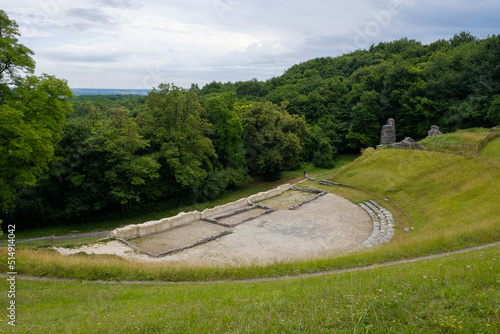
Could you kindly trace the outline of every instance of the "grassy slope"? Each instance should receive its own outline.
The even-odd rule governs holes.
[[[253,333],[486,333],[498,333],[500,329],[499,309],[500,291],[500,246],[489,249],[454,255],[426,261],[387,267],[375,267],[371,270],[307,278],[301,278],[264,282],[159,285],[151,284],[104,284],[74,281],[56,282],[18,280],[16,301],[18,318],[17,333]],[[3,311],[0,315],[0,330],[11,330]],[[8,305],[7,294],[0,294],[0,305]],[[3,278],[0,288],[7,292],[6,282]]]
[[[428,137],[421,141],[421,142],[427,149],[437,151],[466,152],[473,153],[481,142],[485,136],[489,134],[489,130],[484,128],[472,128],[474,129],[459,130],[459,131],[438,136]]]
[[[405,209],[412,219],[415,230],[401,241],[406,244],[442,242],[443,249],[451,249],[457,246],[478,244],[500,239],[500,212],[497,207],[500,190],[500,161],[473,156],[462,156],[424,151],[381,150],[368,152],[347,168],[336,174],[334,180],[352,185],[390,197]]]
[[[480,154],[484,157],[500,160],[500,138],[497,138],[493,140],[481,150]]]

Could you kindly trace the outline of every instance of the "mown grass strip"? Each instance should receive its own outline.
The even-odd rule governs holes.
[[[17,312],[19,321],[16,332],[57,333],[218,333],[226,332],[247,333],[352,333],[356,332],[411,333],[496,333],[500,326],[499,314],[500,284],[498,273],[500,269],[500,246],[491,248],[424,261],[385,267],[374,265],[371,270],[338,274],[327,274],[316,277],[263,282],[161,285],[151,284],[100,284],[88,282],[53,282],[18,280]],[[0,296],[0,303],[4,303],[7,296]],[[3,327],[7,318],[1,318]]]

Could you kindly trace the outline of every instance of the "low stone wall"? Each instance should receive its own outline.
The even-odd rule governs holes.
[[[243,199],[223,205],[217,206],[213,208],[204,210],[202,213],[202,218],[210,218],[223,215],[232,212],[243,209],[241,208],[243,207],[247,207],[249,203],[247,199],[248,198],[243,198]]]
[[[251,203],[255,203],[278,195],[288,190],[292,187],[290,184],[286,184],[265,192],[261,192],[257,194],[251,196],[246,199]]]
[[[194,211],[186,213],[182,212],[175,216],[155,221],[151,221],[135,225],[129,225],[122,228],[118,228],[110,232],[110,237],[115,238],[128,239],[145,236],[157,233],[203,219],[210,217],[237,210],[246,205],[252,205],[257,202],[276,196],[290,189],[291,185],[289,183],[268,191],[259,193],[243,199],[199,212],[200,211]]]

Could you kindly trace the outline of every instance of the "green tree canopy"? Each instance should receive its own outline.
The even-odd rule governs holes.
[[[168,183],[171,174],[177,183],[185,187],[192,189],[199,187],[207,176],[211,165],[211,159],[216,157],[214,146],[209,138],[204,135],[210,128],[210,123],[205,119],[201,117],[202,108],[195,95],[191,90],[187,91],[173,85],[163,84],[149,93],[147,105],[138,115],[138,120],[144,137],[150,141],[152,151],[158,156],[157,160],[165,166],[163,178]]]
[[[240,116],[235,109],[236,94],[232,93],[224,93],[210,98],[203,104],[208,118],[213,126],[210,132],[210,137],[214,145],[219,162],[223,167],[229,179],[229,184],[238,184],[248,179],[248,172],[245,159],[245,153],[243,145],[243,128]]]
[[[129,209],[134,202],[139,202],[143,188],[147,180],[153,179],[158,177],[159,164],[150,156],[137,155],[138,151],[142,150],[149,146],[149,143],[139,134],[139,130],[135,120],[130,117],[128,111],[122,107],[117,107],[109,111],[110,117],[103,119],[101,115],[96,115],[93,119],[94,123],[91,129],[92,135],[88,138],[86,142],[94,153],[98,153],[102,158],[103,165],[99,167],[103,174],[102,180],[106,186],[109,196],[112,200],[120,203],[124,209]]]
[[[380,112],[380,94],[374,91],[365,91],[361,96],[360,101],[352,108],[352,121],[346,138],[351,148],[358,149],[376,145],[379,139],[380,127],[377,121],[377,116]]]
[[[10,20],[7,14],[2,10],[0,10],[0,84],[13,83],[18,79],[21,73],[33,73],[35,68],[35,62],[32,58],[35,52],[18,42],[17,36],[20,36],[18,25],[15,21]]]
[[[16,186],[34,185],[38,176],[48,169],[48,164],[53,158],[55,149],[62,137],[65,121],[65,114],[71,110],[71,105],[64,99],[73,95],[65,81],[51,76],[44,75],[40,77],[32,76],[18,80],[18,86],[13,89],[9,100],[0,104],[0,201],[2,210],[7,210],[13,200]]]
[[[242,120],[244,131],[244,143],[246,151],[246,159],[251,171],[268,179],[277,179],[282,170],[298,168],[302,149],[302,143],[307,133],[307,126],[304,118],[297,115],[290,115],[286,110],[286,104],[278,105],[268,102],[264,103],[252,103],[242,115]]]
[[[11,205],[14,199],[15,188],[19,186],[34,185],[37,179],[47,168],[54,155],[54,151],[62,137],[66,113],[71,110],[71,106],[65,98],[74,96],[65,81],[45,74],[39,77],[29,75],[23,78],[21,74],[28,74],[34,72],[35,62],[31,57],[34,52],[18,42],[16,35],[19,36],[18,27],[15,21],[10,20],[5,12],[0,10],[0,209],[6,211]]]

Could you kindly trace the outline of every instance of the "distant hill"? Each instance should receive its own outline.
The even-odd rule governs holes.
[[[151,89],[115,89],[83,88],[70,88],[76,96],[87,95],[147,95]]]

